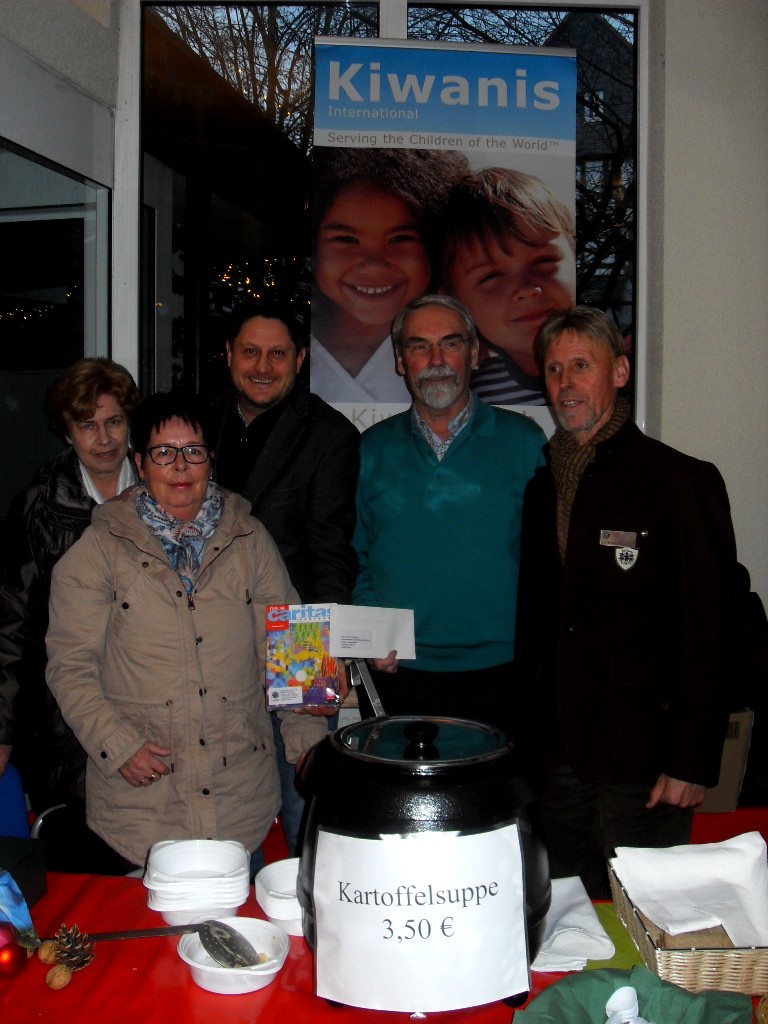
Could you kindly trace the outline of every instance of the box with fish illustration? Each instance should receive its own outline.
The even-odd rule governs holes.
[[[297,605],[268,605],[266,611],[266,683],[267,707],[271,710],[316,706],[337,710],[340,703],[339,667],[336,658],[331,656],[329,643],[331,614],[335,604],[301,604]]]

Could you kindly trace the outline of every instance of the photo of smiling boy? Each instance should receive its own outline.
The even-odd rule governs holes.
[[[314,276],[310,365],[311,390],[329,402],[364,402],[407,403],[411,400],[401,378],[396,374],[389,332],[393,317],[413,299],[428,291],[434,280],[436,226],[452,185],[469,171],[464,157],[451,151],[369,149],[337,149],[317,147],[314,153]]]
[[[573,306],[576,296],[574,219],[565,204],[537,177],[505,168],[494,167],[481,170],[459,181],[450,198],[444,216],[443,289],[459,299],[472,314],[483,342],[480,363],[472,377],[472,388],[483,401],[495,404],[546,405],[546,397],[533,353],[533,341],[540,326],[555,309]]]

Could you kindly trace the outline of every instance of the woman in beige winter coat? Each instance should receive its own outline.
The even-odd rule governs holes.
[[[56,566],[51,589],[47,682],[87,755],[86,796],[88,825],[131,865],[143,865],[151,844],[166,839],[211,838],[239,840],[252,852],[261,844],[278,809],[280,793],[269,719],[264,697],[264,605],[299,601],[274,543],[262,525],[250,516],[248,502],[210,482],[211,454],[205,438],[205,414],[194,398],[157,394],[146,400],[134,416],[131,430],[141,484],[95,510],[92,525]],[[326,719],[281,712],[281,726],[289,760],[296,761],[326,734]]]

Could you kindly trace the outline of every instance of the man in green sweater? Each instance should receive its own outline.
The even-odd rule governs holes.
[[[479,402],[469,389],[470,375],[478,360],[478,337],[469,312],[455,299],[442,295],[426,295],[410,303],[394,320],[392,331],[397,373],[403,376],[413,400],[411,409],[373,425],[362,434],[355,542],[360,568],[354,592],[355,604],[414,609],[417,659],[399,662],[396,651],[371,663],[374,681],[387,714],[443,715],[485,720],[514,733],[514,642],[522,501],[526,484],[543,460],[544,433],[531,418]],[[358,690],[363,716],[372,713],[365,694]]]

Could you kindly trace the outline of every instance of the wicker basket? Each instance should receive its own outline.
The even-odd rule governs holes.
[[[609,866],[610,885],[617,915],[629,933],[646,967],[665,981],[671,982],[692,992],[715,989],[754,995],[768,992],[768,947],[663,949],[663,932],[636,908],[614,870]]]

